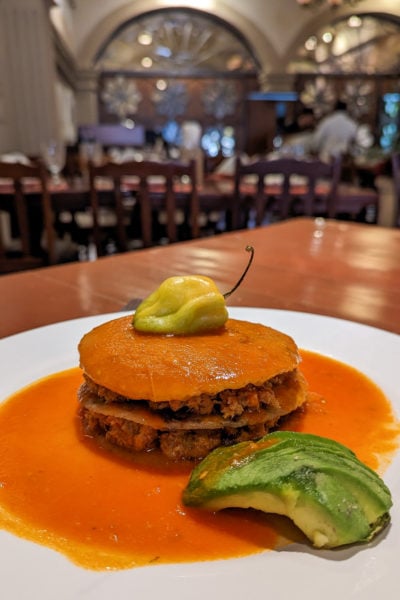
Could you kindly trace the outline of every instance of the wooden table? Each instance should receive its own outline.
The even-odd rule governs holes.
[[[131,298],[141,298],[149,294],[168,276],[180,274],[204,274],[214,279],[222,293],[228,291],[237,280],[248,260],[247,244],[253,245],[256,251],[253,264],[242,286],[227,300],[231,306],[269,307],[328,315],[360,322],[398,333],[400,329],[400,230],[360,224],[299,218],[260,228],[227,233],[197,240],[106,257],[93,262],[73,263],[0,277],[0,336],[2,337],[35,327],[77,317],[119,311]]]

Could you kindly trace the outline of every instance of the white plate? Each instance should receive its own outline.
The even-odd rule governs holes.
[[[141,600],[184,600],[266,598],[286,600],[290,597],[311,600],[357,599],[368,600],[396,600],[399,596],[398,579],[400,538],[400,454],[397,455],[383,477],[393,493],[392,525],[373,544],[336,551],[316,551],[304,545],[295,545],[241,559],[187,564],[154,566],[115,572],[94,572],[77,567],[61,554],[0,531],[0,595],[7,600],[104,600],[134,599]],[[300,347],[319,352],[351,364],[372,378],[390,398],[398,415],[400,410],[400,387],[397,380],[400,354],[400,336],[351,322],[303,313],[261,309],[230,308],[230,316],[264,323],[290,334]],[[0,377],[3,399],[23,386],[45,375],[77,365],[77,343],[83,334],[95,325],[120,315],[112,314],[79,319],[37,329],[0,340]]]

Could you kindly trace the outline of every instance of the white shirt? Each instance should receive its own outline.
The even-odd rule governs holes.
[[[352,142],[354,141],[358,127],[358,124],[344,111],[337,111],[321,120],[313,135],[312,144],[313,151],[317,153],[322,160],[329,160],[332,156],[336,156],[340,154],[345,154],[350,148]]]

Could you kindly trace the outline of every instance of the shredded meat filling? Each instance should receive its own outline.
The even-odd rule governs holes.
[[[108,442],[131,451],[146,451],[158,448],[167,456],[174,460],[203,458],[213,449],[219,446],[260,438],[278,423],[280,417],[291,412],[303,403],[306,397],[305,379],[296,368],[294,371],[277,376],[260,386],[250,384],[238,390],[227,389],[214,396],[204,394],[182,401],[175,401],[159,403],[126,398],[96,384],[87,377],[77,394],[80,400],[80,417],[86,435],[103,438]],[[169,427],[172,420],[174,427]],[[221,423],[215,426],[216,420]],[[183,426],[192,423],[190,427]]]
[[[259,411],[267,406],[275,408],[279,405],[274,392],[274,387],[286,382],[289,383],[296,376],[295,371],[276,376],[260,386],[250,384],[238,390],[228,389],[214,396],[203,394],[196,396],[184,401],[171,400],[170,402],[160,402],[142,401],[152,410],[163,412],[166,417],[170,416],[176,419],[185,418],[188,414],[204,416],[213,415],[219,415],[225,418],[233,418],[239,416],[245,411]],[[86,376],[85,381],[90,391],[98,397],[99,401],[110,402],[129,402],[130,399],[115,393],[94,382]]]

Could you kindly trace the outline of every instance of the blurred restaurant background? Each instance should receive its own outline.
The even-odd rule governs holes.
[[[21,224],[11,183],[17,176],[0,170],[0,235],[3,259],[16,258],[23,252],[49,264],[71,260],[89,260],[104,254],[219,233],[234,228],[251,227],[305,214],[318,218],[348,219],[386,227],[399,227],[400,188],[397,161],[400,150],[400,3],[396,0],[205,0],[174,2],[163,0],[0,0],[0,161],[4,164],[44,164],[47,174],[48,205],[43,209],[40,186],[25,190],[28,227],[26,248],[21,248]],[[293,192],[290,206],[282,213],[278,208],[279,178],[258,205],[249,170],[246,192],[239,191],[238,166],[290,157],[291,161],[333,160],[335,156],[319,156],[312,136],[324,118],[333,113],[339,100],[357,129],[340,152],[340,175],[327,205],[302,203],[303,189]],[[184,205],[185,187],[173,207],[178,231],[172,239],[165,225],[168,215],[160,188],[153,193],[159,197],[151,212],[157,223],[143,243],[143,217],[140,213],[140,185],[128,185],[123,189],[125,238],[123,245],[113,230],[118,224],[110,186],[105,185],[93,225],[94,174],[90,175],[91,165],[143,162],[192,161],[196,167],[197,208],[189,217]],[[186,220],[196,218],[198,227],[184,226]],[[229,214],[234,203],[240,214]],[[331,208],[340,195],[340,208]],[[4,266],[3,272],[14,270],[14,266]],[[49,259],[49,244],[55,246]],[[36,196],[36,214],[32,203]]]

